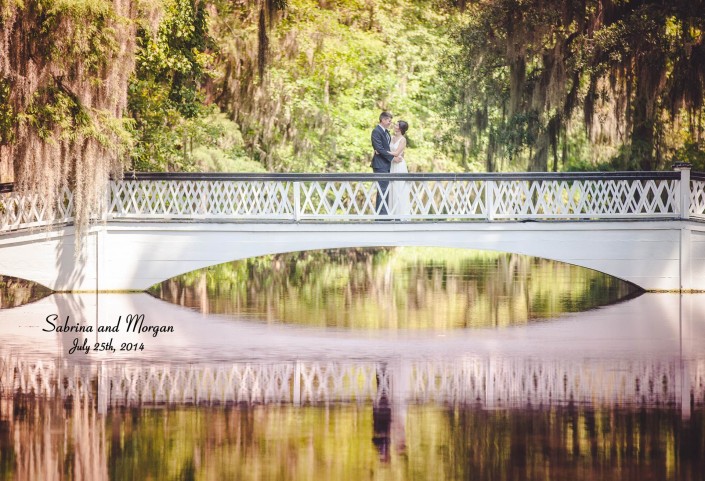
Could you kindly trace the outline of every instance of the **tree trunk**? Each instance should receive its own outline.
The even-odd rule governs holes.
[[[655,169],[653,152],[654,142],[654,124],[653,119],[648,118],[647,111],[647,100],[637,89],[638,95],[634,102],[632,134],[631,135],[631,147],[630,164],[635,165],[639,165],[640,170],[649,171]]]

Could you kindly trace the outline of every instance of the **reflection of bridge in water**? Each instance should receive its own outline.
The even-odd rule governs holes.
[[[534,408],[540,405],[560,406],[571,401],[588,409],[614,408],[612,416],[623,406],[653,407],[664,414],[680,408],[682,418],[689,419],[692,406],[702,406],[705,400],[705,359],[683,361],[671,360],[548,362],[523,359],[473,357],[447,361],[339,363],[326,362],[195,364],[149,364],[125,363],[69,364],[62,360],[41,363],[5,354],[0,355],[0,420],[12,437],[12,480],[64,479],[68,471],[77,479],[109,481],[124,452],[115,447],[127,438],[151,435],[141,432],[153,425],[110,407],[164,405],[229,405],[239,407],[318,405],[327,410],[337,403],[350,402],[372,404],[372,421],[371,440],[383,461],[388,461],[390,451],[406,453],[406,438],[418,440],[419,413],[407,419],[407,403],[466,403],[465,408]],[[246,416],[240,417],[206,417],[226,424],[225,453],[246,456],[262,436],[283,434],[270,426],[241,438]],[[617,421],[607,423],[607,439],[616,442],[620,453],[635,457],[624,445],[641,435],[648,440],[651,433],[648,421],[637,427]],[[576,428],[587,419],[577,414],[561,415],[557,408],[558,425],[549,431],[550,440],[560,446],[569,446]],[[187,425],[165,415],[155,435],[173,441],[168,432]],[[50,398],[50,402],[63,401],[62,408],[38,408],[35,395]],[[430,457],[438,444],[421,446],[410,452]],[[657,427],[673,434],[678,429],[665,422]],[[202,444],[213,449],[197,432],[193,445]],[[140,444],[126,441],[126,452]],[[492,420],[480,423],[480,429],[493,426]],[[213,466],[216,461],[206,458],[203,466]],[[136,457],[138,461],[156,463],[161,461]],[[554,456],[566,455],[560,448]]]
[[[321,404],[347,402],[378,402],[383,398],[399,403],[446,403],[473,404],[482,407],[526,407],[540,405],[574,403],[599,406],[608,405],[681,406],[684,416],[689,416],[691,405],[705,404],[705,360],[616,360],[546,361],[526,359],[468,357],[453,361],[369,362],[324,362],[165,364],[109,363],[74,365],[61,361],[50,363],[6,356],[0,359],[0,393],[4,396],[21,393],[40,396],[95,400],[100,412],[106,412],[109,407],[158,404]]]

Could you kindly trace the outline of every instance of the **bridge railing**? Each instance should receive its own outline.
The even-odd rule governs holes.
[[[56,224],[65,224],[73,221],[74,213],[73,193],[67,188],[63,188],[56,203],[49,203],[46,198],[37,194],[21,194],[12,190],[12,184],[0,184],[0,233],[19,229],[48,226]]]
[[[505,174],[164,174],[139,174],[113,183],[108,218],[181,219],[212,218],[258,220],[266,219],[288,221],[313,220],[372,220],[387,217],[405,220],[479,220],[648,218],[681,218],[681,175],[676,172],[642,172],[638,173],[585,173],[557,174],[535,173]],[[408,207],[402,211],[383,191],[385,182],[389,182],[389,189],[401,192]],[[383,199],[376,205],[376,197]]]
[[[689,207],[690,217],[701,220],[705,220],[705,173],[701,172],[692,172],[690,180],[690,205]]]
[[[449,221],[570,220],[593,219],[693,218],[705,220],[705,174],[686,170],[679,172],[433,174],[201,174],[129,173],[124,179],[111,182],[106,201],[107,211],[94,214],[96,219],[192,220],[368,221],[384,218],[406,220]],[[72,192],[65,190],[54,207],[41,197],[13,192],[10,184],[0,185],[0,232],[32,227],[73,222],[74,213]],[[408,207],[403,210],[382,193],[386,182],[407,200]],[[375,204],[378,196],[383,202]]]

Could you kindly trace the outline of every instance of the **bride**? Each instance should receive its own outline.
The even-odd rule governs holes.
[[[407,165],[403,156],[406,145],[406,141],[405,134],[408,129],[408,123],[400,119],[393,127],[394,133],[390,143],[390,153],[400,159],[391,163],[390,173],[408,173]],[[408,182],[402,181],[391,181],[389,191],[390,215],[409,216],[411,211],[410,198],[410,187]]]

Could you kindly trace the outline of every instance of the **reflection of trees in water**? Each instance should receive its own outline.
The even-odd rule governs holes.
[[[40,299],[51,294],[51,289],[45,287],[27,280],[4,276],[0,276],[0,308],[8,308],[20,306]]]
[[[98,415],[94,405],[87,396],[82,399],[57,399],[47,400],[31,394],[16,393],[12,397],[0,399],[0,478],[21,481],[48,481],[68,479],[80,481],[108,480],[105,432],[105,422]]]
[[[0,401],[0,451],[3,455],[1,478],[22,481],[70,479],[98,481],[190,479],[409,479],[484,480],[531,479],[573,479],[606,480],[627,478],[689,481],[700,479],[705,469],[705,430],[702,410],[685,422],[676,410],[664,406],[653,409],[630,410],[617,407],[591,408],[570,405],[520,410],[484,410],[469,406],[410,405],[406,410],[404,449],[389,449],[382,461],[375,445],[375,418],[373,405],[354,403],[296,407],[288,405],[234,405],[219,407],[170,406],[162,409],[112,409],[103,417],[96,415],[94,405],[76,402],[67,406],[59,400],[19,395]]]
[[[152,293],[165,300],[198,309],[204,312],[249,315],[258,318],[323,326],[366,328],[380,327],[433,328],[504,326],[526,323],[532,320],[583,310],[613,302],[636,291],[633,286],[598,272],[562,263],[518,255],[453,249],[400,248],[395,250],[379,249],[352,249],[304,252],[267,256],[219,265],[165,281],[151,289]]]
[[[289,379],[272,375],[271,363],[230,365],[112,363],[79,365],[0,357],[0,479],[30,480],[255,479],[379,479],[388,475],[392,479],[625,479],[650,479],[688,481],[700,479],[705,467],[705,421],[700,362],[693,366],[692,415],[685,420],[675,398],[679,393],[675,360],[665,364],[652,360],[616,362],[609,360],[567,362],[506,360],[509,369],[489,368],[495,379],[505,379],[491,390],[503,401],[512,399],[510,392],[500,392],[500,386],[519,390],[514,404],[481,403],[481,397],[433,396],[421,402],[413,393],[422,379],[428,382],[422,393],[435,386],[456,384],[456,394],[466,393],[473,382],[455,382],[464,377],[452,369],[476,371],[469,363],[421,361],[421,365],[390,361],[348,366],[307,364],[284,370],[290,374],[298,372],[309,386],[298,402],[265,395],[283,384],[289,394]],[[245,395],[246,402],[217,397],[230,385],[234,393],[240,391],[225,375],[240,368],[242,383],[263,395]],[[179,379],[192,395],[202,383],[206,388],[199,399],[167,392]],[[545,397],[528,396],[526,382],[538,386],[553,382]],[[561,395],[560,386],[584,385],[586,378],[595,380],[583,389]],[[100,402],[101,386],[122,403]],[[332,390],[325,399],[312,395],[323,385]],[[354,396],[340,396],[340,390],[354,392]],[[131,397],[126,391],[134,388],[139,395]]]
[[[449,412],[448,461],[444,466],[447,470],[440,479],[583,479],[598,480],[625,479],[625,472],[628,479],[689,480],[699,479],[705,467],[703,445],[702,414],[690,423],[681,421],[677,412],[666,409],[635,411],[623,409],[585,409],[574,405],[547,409],[507,412],[458,409]],[[416,431],[409,436],[424,436],[423,432]],[[696,449],[691,442],[700,443]]]

